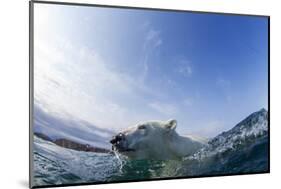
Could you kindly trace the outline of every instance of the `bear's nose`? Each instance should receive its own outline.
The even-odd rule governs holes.
[[[112,144],[115,144],[124,139],[124,134],[122,133],[117,134],[119,135],[114,136],[112,140],[110,140],[111,145]]]

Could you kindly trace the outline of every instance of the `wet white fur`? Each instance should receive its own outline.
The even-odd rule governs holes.
[[[128,148],[136,150],[132,152],[121,152],[126,156],[130,158],[137,159],[156,159],[161,160],[172,159],[176,159],[193,154],[200,149],[206,144],[206,141],[200,139],[195,137],[186,136],[182,136],[178,134],[175,130],[177,124],[177,120],[170,120],[166,121],[149,121],[138,124],[123,131],[125,135],[126,140],[125,144]],[[139,127],[144,126],[145,128]]]

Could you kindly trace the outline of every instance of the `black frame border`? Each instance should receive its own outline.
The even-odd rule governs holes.
[[[211,12],[205,11],[198,11],[186,10],[172,9],[156,8],[140,7],[112,5],[99,4],[81,3],[53,1],[30,0],[29,3],[29,188],[47,188],[60,187],[75,186],[94,185],[105,184],[128,183],[134,182],[153,181],[159,181],[177,179],[203,178],[221,177],[228,176],[253,175],[260,174],[265,174],[270,173],[270,156],[271,152],[270,147],[270,16],[268,15],[243,14],[237,13]],[[263,17],[267,18],[268,24],[268,79],[268,142],[268,170],[260,172],[254,172],[234,174],[212,174],[196,176],[165,177],[163,178],[141,179],[135,180],[126,180],[103,182],[92,182],[80,183],[64,184],[46,185],[34,186],[33,179],[33,115],[34,89],[34,24],[34,4],[50,4],[59,5],[78,6],[95,7],[108,8],[129,9],[153,11],[179,12],[192,13],[210,14],[223,15],[246,16],[255,17]]]

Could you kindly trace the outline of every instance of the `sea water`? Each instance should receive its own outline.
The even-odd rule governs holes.
[[[34,142],[34,182],[35,186],[80,183],[87,183],[119,181],[128,181],[154,179],[159,178],[182,177],[204,176],[215,175],[264,172],[268,171],[268,142],[267,133],[252,141],[246,141],[235,148],[227,148],[223,151],[210,151],[211,147],[203,149],[193,156],[185,157],[180,160],[170,160],[166,161],[150,160],[129,160],[125,157],[111,153],[104,153],[84,152],[63,148],[52,143],[39,138],[35,137]]]

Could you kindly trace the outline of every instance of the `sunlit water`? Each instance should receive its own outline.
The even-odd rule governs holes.
[[[36,137],[34,139],[34,182],[35,186],[61,184],[86,183],[120,181],[145,180],[159,178],[200,176],[230,174],[249,173],[265,172],[268,171],[268,143],[267,120],[267,115],[263,116],[256,116],[243,122],[229,131],[221,134],[209,141],[208,146],[192,156],[185,157],[180,160],[159,161],[153,160],[128,160],[124,157],[113,153],[104,153],[82,152],[60,147],[52,143]]]

